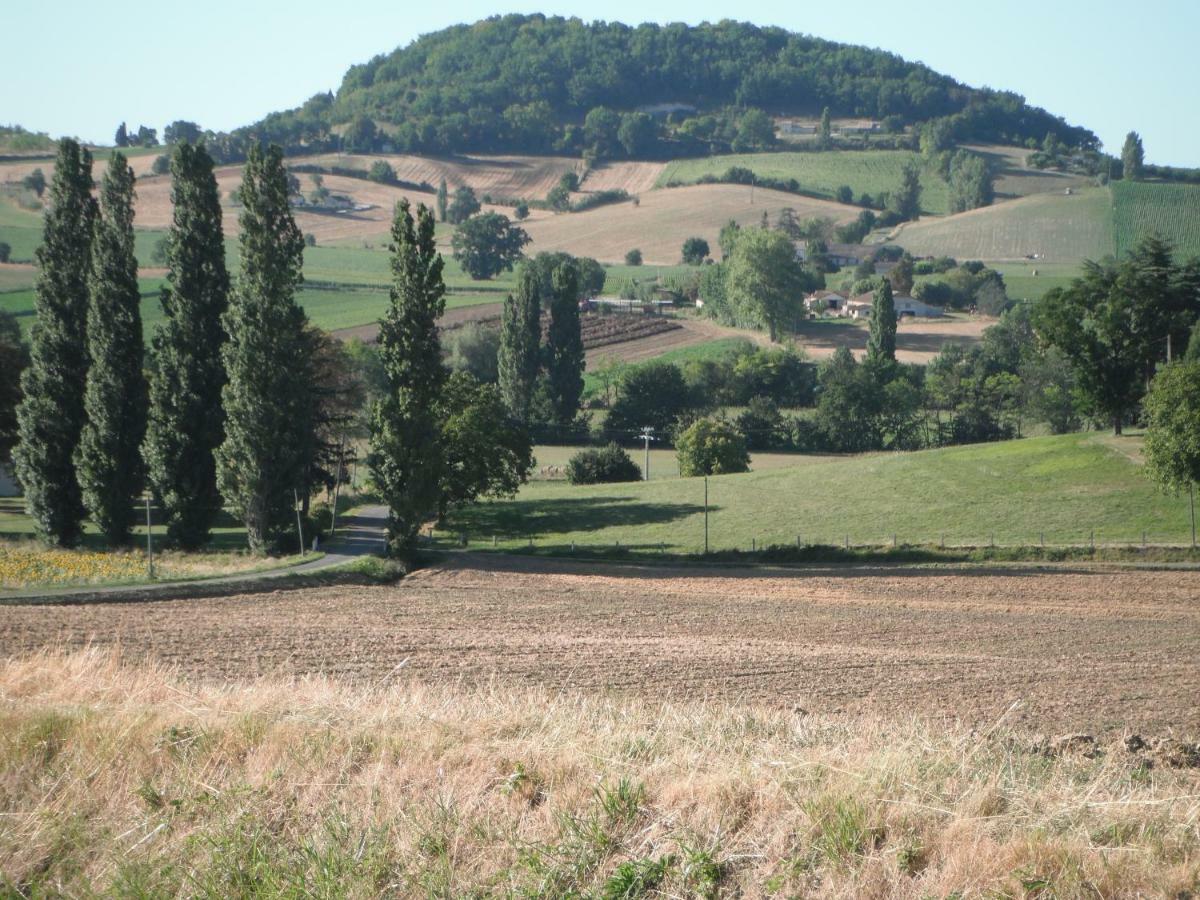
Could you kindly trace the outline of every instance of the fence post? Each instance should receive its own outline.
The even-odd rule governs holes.
[[[1040,540],[1041,546],[1044,550],[1045,546],[1045,536],[1044,531],[1040,533]]]
[[[1147,534],[1146,530],[1143,530],[1143,549],[1146,549],[1147,545]]]
[[[990,544],[991,548],[995,548],[995,539],[994,532],[992,532],[991,535],[990,540]]]
[[[898,546],[897,541],[897,536],[894,532],[893,537],[892,545],[894,549]]]
[[[942,532],[940,540],[940,548],[944,550],[946,545],[945,540],[945,534]]]
[[[498,536],[494,534],[493,537],[493,546],[495,549],[498,545]]]
[[[850,546],[849,538],[847,533],[844,539],[844,546],[846,550],[848,550]]]
[[[797,535],[796,541],[797,549],[801,549],[803,545],[801,535]]]
[[[756,542],[754,538],[752,536],[752,552],[756,552]]]

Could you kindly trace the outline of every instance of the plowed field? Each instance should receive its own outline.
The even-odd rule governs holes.
[[[1089,569],[828,568],[798,571],[643,567],[467,556],[389,587],[328,588],[173,602],[45,607],[0,607],[0,656],[49,647],[118,646],[127,659],[152,658],[171,662],[190,674],[221,679],[268,674],[325,673],[372,680],[410,676],[426,680],[521,684],[675,697],[760,701],[824,713],[873,712],[955,718],[982,725],[1000,720],[1029,729],[1199,733],[1200,729],[1200,572]]]

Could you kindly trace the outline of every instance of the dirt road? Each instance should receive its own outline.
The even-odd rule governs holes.
[[[795,571],[660,568],[465,556],[417,574],[394,587],[317,589],[202,600],[114,605],[0,608],[0,656],[46,647],[119,646],[128,658],[160,658],[198,676],[218,678],[274,673],[323,673],[374,680],[396,672],[423,679],[548,685],[561,688],[759,701],[830,713],[866,711],[955,718],[988,725],[1009,710],[1007,721],[1030,730],[1166,733],[1167,729],[1200,735],[1200,572],[1091,570],[862,568]]]

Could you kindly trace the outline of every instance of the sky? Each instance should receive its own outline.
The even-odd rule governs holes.
[[[1017,91],[1032,103],[1096,132],[1109,152],[1118,153],[1128,130],[1141,134],[1149,163],[1200,167],[1200,52],[1200,3],[1195,0],[1090,0],[991,0],[909,0],[905,2],[785,2],[690,0],[609,0],[601,5],[553,0],[450,0],[440,3],[363,0],[342,4],[304,0],[208,0],[204,3],[133,5],[120,16],[116,5],[67,0],[48,5],[19,0],[4,12],[6,40],[0,55],[0,83],[6,84],[0,123],[109,144],[119,121],[161,128],[174,119],[188,119],[218,131],[251,123],[270,112],[297,106],[315,93],[337,88],[346,69],[442,27],[510,12],[534,12],[636,23],[736,19],[889,50],[970,85]]]

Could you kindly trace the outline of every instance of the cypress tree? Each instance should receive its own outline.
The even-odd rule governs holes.
[[[872,313],[870,323],[868,345],[868,359],[878,362],[895,362],[897,316],[890,282],[884,279],[874,293]]]
[[[436,248],[433,212],[420,203],[414,223],[407,198],[397,204],[391,231],[391,265],[393,278],[388,311],[381,323],[379,342],[386,384],[382,399],[374,405],[371,421],[371,448],[368,460],[373,476],[389,506],[388,539],[391,552],[403,555],[413,550],[422,523],[438,511],[442,471],[437,406],[446,377],[436,323],[444,310],[443,260]]]
[[[561,423],[570,423],[577,413],[584,385],[583,375],[585,360],[579,313],[578,269],[573,259],[554,268],[551,276],[550,321],[545,357],[548,385],[556,419]]]
[[[436,200],[438,215],[438,221],[445,223],[447,219],[448,201],[448,189],[446,179],[442,178],[439,184],[436,196]]]
[[[133,229],[134,176],[123,154],[114,153],[102,182],[99,211],[93,235],[87,323],[87,343],[90,362],[84,397],[86,420],[75,456],[77,473],[87,511],[111,545],[127,544],[135,516],[133,501],[142,488],[144,469],[139,451],[145,433],[147,397],[143,368],[143,337]]]
[[[516,293],[507,296],[503,307],[498,365],[500,389],[505,402],[513,416],[523,422],[528,421],[539,368],[541,293],[541,276],[535,263],[527,262],[520,266]]]
[[[229,337],[222,354],[228,378],[222,392],[226,437],[215,453],[220,492],[244,523],[251,552],[261,553],[291,525],[295,492],[305,489],[305,469],[314,418],[312,388],[308,380],[306,316],[293,297],[302,279],[303,235],[295,223],[289,207],[287,176],[281,149],[274,144],[266,150],[251,146],[243,175],[240,247],[241,270],[223,321]]]
[[[18,410],[19,443],[13,454],[16,471],[25,491],[26,507],[41,538],[68,547],[79,541],[85,512],[73,460],[85,418],[83,399],[88,364],[86,341],[88,278],[95,202],[92,196],[92,156],[74,140],[61,139],[59,146],[41,244],[35,253],[39,270],[35,287],[35,321],[32,332],[31,362],[21,380],[23,398]]]
[[[165,320],[155,331],[151,347],[150,406],[144,455],[149,483],[164,513],[169,541],[185,549],[197,549],[207,541],[220,504],[213,453],[225,437],[221,394],[226,378],[221,352],[227,336],[221,319],[227,309],[230,283],[226,266],[220,201],[212,160],[203,145],[178,144],[171,159],[173,220],[167,243],[167,280],[160,297]]]

